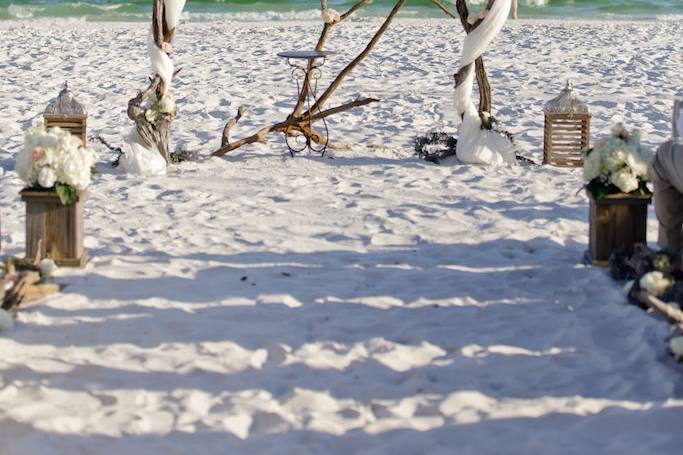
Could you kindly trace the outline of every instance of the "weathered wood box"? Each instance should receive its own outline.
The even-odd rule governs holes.
[[[85,196],[85,192],[79,193],[77,200],[73,204],[66,206],[62,204],[56,192],[50,191],[38,191],[26,189],[21,192],[22,201],[26,202],[26,258],[34,258],[37,254],[40,247],[40,258],[52,258],[58,265],[68,267],[83,267],[87,260],[83,244],[84,236],[83,213]]]
[[[651,202],[651,195],[641,196],[635,196],[627,194],[616,194],[597,200],[588,192],[590,202],[589,225],[589,249],[586,253],[586,259],[595,266],[608,266],[610,255],[619,248],[647,242],[647,220],[648,206]]]
[[[589,147],[590,143],[590,114],[584,113],[571,114],[549,113],[545,113],[544,142],[544,164],[548,164],[560,167],[583,167],[583,151]]]

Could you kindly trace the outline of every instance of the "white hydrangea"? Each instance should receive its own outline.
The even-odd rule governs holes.
[[[598,177],[602,174],[601,161],[601,154],[593,152],[589,154],[585,157],[584,162],[583,172],[585,181],[589,182]]]
[[[670,279],[665,277],[662,272],[658,271],[654,271],[644,275],[640,280],[640,287],[645,290],[651,295],[656,296],[660,296],[674,283]]]
[[[54,186],[56,182],[56,174],[53,168],[48,166],[44,166],[46,167],[41,168],[39,172],[38,178],[38,182],[42,187],[46,188],[50,188]]]
[[[93,151],[83,146],[81,140],[68,132],[58,127],[47,130],[42,122],[26,131],[25,136],[24,147],[17,156],[15,168],[20,178],[30,187],[40,186],[44,188],[52,188],[56,183],[60,183],[72,186],[78,190],[83,190],[90,185],[92,168],[96,162],[96,156]]]
[[[649,180],[649,163],[638,153],[632,150],[626,155],[625,165],[630,168],[634,175]]]
[[[614,172],[619,170],[625,166],[627,154],[624,150],[616,148],[618,149],[613,149],[604,154],[604,169],[611,172]]]
[[[585,155],[583,172],[585,182],[589,183],[596,179],[606,183],[611,183],[625,193],[630,193],[639,189],[641,181],[649,181],[649,161],[646,157],[647,153],[640,145],[640,133],[636,131],[629,133],[622,125],[618,125],[613,128],[611,137],[600,140],[589,154]]]

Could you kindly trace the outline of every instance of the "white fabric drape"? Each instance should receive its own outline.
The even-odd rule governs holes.
[[[129,174],[145,176],[166,175],[167,163],[155,146],[148,147],[144,142],[135,128],[133,128],[126,141],[127,147],[119,162],[119,167]]]
[[[168,92],[170,88],[174,71],[174,64],[168,55],[156,45],[154,38],[154,30],[152,26],[148,40],[148,50],[153,74],[158,74],[163,81],[164,95]],[[168,29],[173,29],[178,25],[186,0],[164,0],[164,21]]]
[[[496,0],[481,24],[465,37],[459,69],[467,71],[465,79],[455,88],[455,105],[458,115],[462,116],[456,153],[459,160],[471,164],[497,165],[502,164],[512,164],[516,161],[514,147],[507,137],[495,131],[481,129],[482,123],[472,97],[475,76],[474,63],[477,58],[482,55],[488,46],[501,30],[510,12],[511,0]]]

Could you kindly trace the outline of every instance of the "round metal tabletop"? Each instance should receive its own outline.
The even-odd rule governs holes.
[[[319,58],[325,58],[331,55],[335,54],[335,52],[327,51],[288,51],[286,52],[281,52],[277,54],[280,57],[290,59],[300,59],[311,60]]]

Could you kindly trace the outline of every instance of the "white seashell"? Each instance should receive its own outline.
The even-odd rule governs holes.
[[[47,279],[51,278],[58,269],[58,267],[54,261],[50,258],[46,258],[41,261],[39,266],[40,268],[41,275],[43,279]]]

